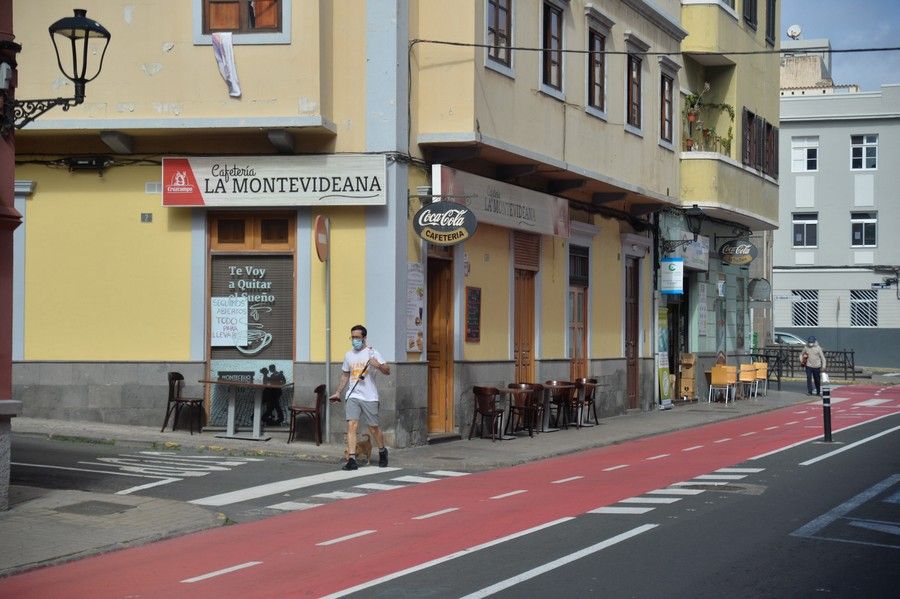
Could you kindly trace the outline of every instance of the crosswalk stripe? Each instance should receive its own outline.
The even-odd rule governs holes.
[[[758,473],[764,471],[764,468],[720,468],[715,471],[716,473],[725,474],[739,474],[743,473],[748,474]]]
[[[354,488],[364,489],[371,490],[391,490],[405,488],[405,485],[392,485],[380,483],[366,483],[354,486]]]
[[[591,510],[586,513],[597,514],[623,514],[634,515],[643,514],[653,510],[653,507],[623,507],[607,506]]]
[[[267,506],[267,508],[285,511],[298,511],[317,507],[324,504],[297,502],[287,501],[289,502],[284,502]]]
[[[746,478],[747,474],[706,474],[702,475],[695,476],[695,480],[726,480],[730,481],[734,480],[738,480]]]
[[[391,480],[399,482],[420,483],[432,482],[440,479],[428,477],[409,475],[398,477],[391,479]]]
[[[435,476],[453,477],[457,477],[466,476],[470,474],[466,472],[451,471],[444,470],[434,470],[426,473]]]
[[[333,491],[331,492],[313,495],[312,497],[318,498],[329,499],[349,499],[366,496],[366,493],[358,493],[342,491]]]
[[[631,497],[620,501],[620,503],[643,504],[670,504],[681,500],[683,498],[677,497]]]
[[[671,487],[672,486],[680,487],[685,486],[703,485],[706,486],[720,486],[729,484],[725,481],[699,480],[694,481],[687,481],[672,483]]]
[[[662,495],[695,495],[700,494],[704,492],[704,490],[700,489],[672,488],[668,488],[666,489],[659,489],[648,491],[647,494]]]

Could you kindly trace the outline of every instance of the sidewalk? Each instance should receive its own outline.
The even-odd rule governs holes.
[[[50,490],[14,485],[10,486],[10,510],[0,514],[0,576],[224,525],[224,516],[184,502],[133,495],[118,495],[65,490]],[[813,400],[801,393],[769,389],[768,396],[725,404],[692,403],[664,411],[636,412],[600,420],[600,426],[541,434],[534,437],[520,436],[514,440],[492,442],[488,439],[454,440],[414,448],[390,450],[391,466],[424,469],[447,469],[471,472],[499,468],[740,417]],[[181,431],[159,433],[157,428],[17,417],[12,420],[12,433],[131,447],[216,452],[234,455],[258,455],[288,456],[303,460],[331,462],[337,469],[343,454],[343,446],[297,442],[287,445],[287,432],[274,432],[269,442],[220,439],[209,433],[191,435]]]

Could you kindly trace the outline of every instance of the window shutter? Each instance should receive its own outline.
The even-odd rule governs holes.
[[[210,32],[219,31],[233,31],[240,30],[240,4],[238,0],[207,0],[208,29]]]
[[[779,173],[779,128],[773,126],[772,129],[773,142],[772,143],[773,147],[772,170],[770,174],[774,179],[778,179]]]
[[[513,231],[513,240],[514,266],[518,269],[538,271],[540,262],[540,235],[529,233]]]
[[[255,24],[255,29],[279,29],[279,19],[278,0],[255,0],[254,4]]]
[[[752,153],[751,152],[751,136],[749,112],[746,107],[742,107],[742,130],[743,134],[742,163],[745,165],[750,165]]]

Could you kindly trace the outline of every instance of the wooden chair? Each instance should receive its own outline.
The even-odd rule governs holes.
[[[174,431],[180,414],[183,408],[186,407],[196,413],[198,435],[202,430],[203,398],[192,398],[182,396],[182,390],[184,383],[184,379],[183,375],[177,372],[168,372],[168,398],[166,412],[161,431],[162,433],[165,429],[171,415],[172,417],[172,431]],[[191,435],[193,434],[194,424],[193,413],[189,421]]]
[[[534,437],[534,428],[540,429],[543,416],[543,388],[541,384],[519,383],[510,383],[506,388],[519,391],[521,393],[510,393],[509,410],[506,428],[507,433],[515,432],[516,422],[521,421],[527,429],[530,437]]]
[[[712,402],[715,390],[720,390],[724,392],[725,402],[727,403],[730,392],[731,392],[734,379],[731,377],[727,366],[723,365],[714,365],[711,372],[711,382],[708,395],[708,403]]]
[[[753,365],[756,369],[755,390],[755,395],[758,396],[761,382],[764,390],[763,395],[767,396],[768,378],[768,364],[765,362],[754,362]]]
[[[596,388],[598,384],[598,380],[593,378],[581,378],[574,381],[582,392],[582,409],[586,411],[587,421],[588,423],[591,413],[593,413],[594,421],[594,425],[599,425],[596,408],[595,397]]]
[[[549,396],[549,402],[548,407],[551,417],[555,416],[554,419],[554,426],[558,428],[564,428],[568,429],[568,413],[576,399],[578,391],[573,382],[553,380],[549,380],[544,383],[544,387],[547,391]]]
[[[326,399],[326,386],[322,384],[315,388],[314,392],[316,397],[315,406],[298,406],[292,405],[289,409],[290,426],[289,431],[288,443],[292,442],[298,430],[298,419],[305,416],[309,418],[314,429],[315,442],[317,446],[321,444],[322,436],[321,426],[324,419],[324,412]]]
[[[474,433],[476,422],[480,415],[481,419],[481,438],[484,438],[485,421],[490,419],[491,427],[491,438],[493,443],[502,433],[501,429],[502,419],[504,411],[497,408],[497,399],[500,394],[499,390],[494,387],[473,386],[474,404],[473,420],[470,429],[469,437],[470,441]]]
[[[741,388],[743,397],[754,397],[754,392],[756,384],[756,367],[752,364],[740,364],[739,381]]]

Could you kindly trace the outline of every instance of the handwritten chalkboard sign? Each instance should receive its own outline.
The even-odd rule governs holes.
[[[466,286],[466,308],[465,331],[465,342],[480,342],[481,299],[481,288],[477,287],[470,287]]]

